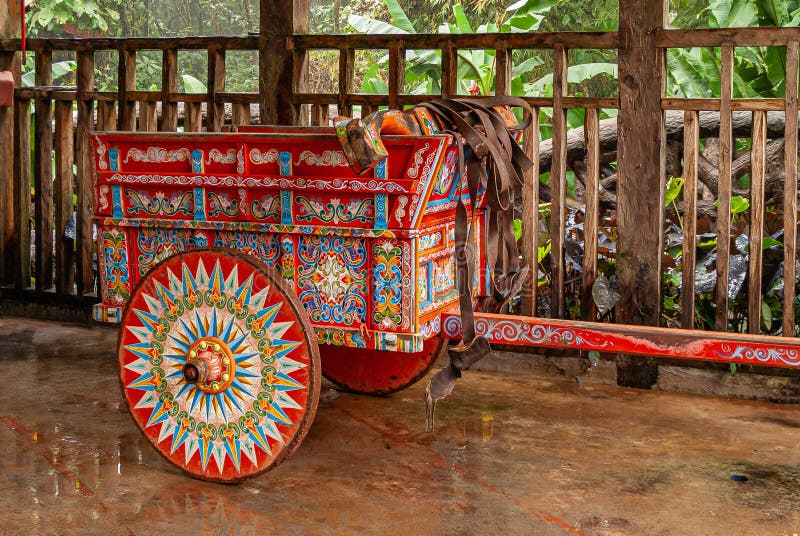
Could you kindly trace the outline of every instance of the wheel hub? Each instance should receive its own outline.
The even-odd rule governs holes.
[[[201,337],[190,346],[186,356],[186,363],[183,368],[183,376],[185,381],[194,385],[202,391],[213,394],[220,393],[230,386],[235,376],[235,362],[232,352],[226,343],[215,337]]]

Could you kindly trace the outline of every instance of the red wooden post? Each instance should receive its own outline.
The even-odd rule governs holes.
[[[665,86],[665,51],[656,47],[655,32],[666,25],[668,4],[665,0],[619,0],[619,68],[618,81],[620,108],[618,118],[618,201],[617,222],[619,234],[617,268],[621,297],[617,307],[617,320],[623,324],[658,325],[661,311],[661,282],[663,243],[664,155],[664,123],[661,102]],[[658,370],[654,361],[646,358],[641,360],[621,356],[618,362],[618,385],[649,388],[657,379]]]
[[[299,53],[291,49],[291,38],[294,33],[307,33],[309,29],[309,0],[260,0],[260,35],[259,39],[260,69],[259,89],[260,93],[260,120],[262,124],[298,124],[300,117],[300,107],[292,103],[294,92],[304,92],[306,64],[305,53]]]
[[[0,284],[8,284],[13,282],[15,269],[13,250],[15,229],[14,224],[14,192],[13,188],[14,162],[14,107],[0,107]],[[19,37],[20,19],[20,0],[8,0],[6,9],[0,9],[0,38],[11,37]],[[5,52],[0,54],[0,71],[11,71],[18,86],[20,81],[19,59],[17,54]]]

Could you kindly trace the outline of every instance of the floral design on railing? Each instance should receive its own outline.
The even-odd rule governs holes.
[[[266,195],[259,199],[252,200],[250,204],[250,213],[257,219],[263,220],[272,218],[276,219],[280,219],[281,215],[281,209],[280,196],[272,195]]]
[[[270,149],[264,152],[263,152],[257,148],[254,148],[249,151],[249,155],[250,161],[254,164],[265,164],[270,163],[277,162],[279,158],[279,152],[275,149]]]
[[[132,174],[117,173],[106,179],[109,183],[142,184],[152,185],[159,184],[174,186],[236,187],[271,187],[285,189],[308,189],[358,192],[362,191],[396,193],[411,193],[410,189],[405,185],[386,180],[371,179],[367,180],[334,178],[330,179],[315,179],[283,177],[272,178],[266,177],[219,176],[207,175],[203,176],[183,175]]]
[[[326,150],[320,155],[310,151],[306,150],[301,152],[298,158],[294,163],[294,165],[298,165],[302,163],[309,165],[329,167],[347,167],[348,164],[344,156],[343,152],[339,151]]]
[[[99,169],[104,171],[108,169],[108,164],[106,159],[106,155],[107,151],[105,144],[101,142],[97,142],[96,147],[97,160]]]
[[[130,287],[126,238],[126,234],[114,228],[103,233],[103,256],[106,280],[104,291],[107,299],[117,303],[122,303],[130,297]]]
[[[238,199],[231,199],[229,195],[225,194],[219,194],[215,192],[207,192],[207,198],[209,202],[208,211],[208,216],[211,217],[222,215],[234,218],[240,214],[240,204]]]
[[[408,168],[407,175],[412,179],[416,179],[419,173],[420,166],[423,164],[424,160],[422,155],[430,149],[430,145],[426,143],[422,148],[415,152],[412,158],[414,164]]]
[[[193,215],[193,192],[175,193],[169,197],[163,192],[158,192],[152,197],[145,193],[132,190],[126,190],[125,193],[129,203],[129,207],[128,212],[134,215],[142,213],[153,216],[174,216],[179,214],[189,216]]]
[[[133,148],[129,149],[123,162],[127,164],[130,159],[135,162],[148,163],[181,162],[191,160],[191,154],[190,150],[186,148],[182,148],[174,150],[168,150],[164,148],[156,147],[150,147],[143,151],[137,148]]]
[[[236,150],[232,148],[225,153],[218,149],[212,148],[208,154],[208,158],[205,164],[209,165],[213,162],[216,163],[227,164],[236,162]]]
[[[344,223],[361,222],[366,223],[374,216],[374,199],[370,198],[360,199],[352,199],[346,204],[337,198],[333,198],[327,203],[323,203],[320,198],[307,198],[299,195],[295,197],[295,202],[301,207],[296,217],[298,221],[310,222],[315,219],[320,220],[325,223]]]
[[[735,346],[727,343],[722,343],[719,350],[715,350],[714,353],[723,359],[733,361],[748,362],[756,364],[770,364],[781,363],[793,367],[800,367],[800,349],[789,347],[774,347],[768,348],[751,346],[740,344]]]
[[[396,329],[402,321],[401,306],[402,290],[402,275],[401,258],[403,252],[401,246],[389,240],[376,242],[373,249],[374,261],[374,312],[373,319],[376,324],[384,329]]]

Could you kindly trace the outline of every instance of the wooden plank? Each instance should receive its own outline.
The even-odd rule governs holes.
[[[766,158],[765,154],[766,138],[766,115],[764,111],[753,112],[753,125],[751,154],[750,223],[748,280],[748,332],[752,334],[760,334],[761,306],[762,302],[761,289],[763,270],[762,257],[764,229],[765,181]]]
[[[551,207],[551,275],[551,303],[552,317],[563,318],[565,313],[565,294],[566,272],[564,255],[566,235],[566,199],[567,195],[566,174],[566,139],[567,133],[566,112],[562,106],[562,99],[567,93],[568,51],[564,48],[558,45],[553,52],[554,69],[553,82],[553,112],[552,127],[553,153],[550,177],[550,186],[553,197]]]
[[[94,57],[92,51],[80,51],[77,56],[77,64],[76,79],[79,98],[77,102],[76,161],[77,172],[76,183],[76,193],[78,198],[77,215],[77,238],[76,247],[77,275],[76,279],[78,295],[86,295],[94,292],[95,273],[93,265],[93,241],[91,216],[93,204],[93,190],[92,186],[93,168],[93,157],[89,134],[92,128],[94,104],[93,100],[85,98],[85,92],[94,86]]]
[[[792,41],[797,39],[797,28],[753,27],[747,28],[691,29],[660,29],[655,32],[655,43],[657,47],[668,48],[713,47],[719,47],[727,43],[733,46],[783,46]]]
[[[15,155],[12,149],[14,145],[14,107],[0,107],[0,284],[11,284],[15,277],[16,265],[14,252],[15,236],[15,224],[14,183],[14,159]],[[10,70],[15,73],[15,78],[19,76],[19,64],[13,53],[0,53],[0,70]]]
[[[797,196],[798,132],[798,52],[799,44],[798,40],[794,40],[787,46],[786,69],[786,94],[785,153],[784,210],[784,291],[783,336],[793,336],[797,329],[794,318],[795,314],[794,304],[796,291],[791,282],[797,281],[796,263],[797,243],[797,225],[798,205]]]
[[[721,97],[719,147],[719,181],[716,231],[717,235],[717,272],[716,295],[715,329],[722,331],[728,331],[728,302],[730,242],[730,211],[732,180],[731,171],[733,148],[732,123],[730,104],[732,96],[733,46],[728,42],[721,48]]]
[[[52,288],[53,278],[54,247],[52,230],[54,222],[53,209],[53,169],[52,165],[53,151],[53,105],[50,98],[35,100],[35,111],[34,196],[35,262],[35,289],[40,292]],[[52,84],[51,66],[52,62],[52,54],[48,51],[36,52],[35,61],[35,80],[37,85],[48,86]]]
[[[316,105],[311,105],[311,122],[312,126],[329,126],[330,122],[329,115],[329,106],[326,104],[320,104]]]
[[[522,313],[526,315],[536,316],[538,284],[539,208],[539,109],[534,107],[531,119],[531,125],[524,131],[523,147],[525,152],[534,164],[530,171],[525,174],[522,192],[523,232],[522,241],[522,249],[525,263],[530,267],[531,275],[522,290],[522,301],[521,305]]]
[[[389,69],[388,92],[388,105],[390,109],[400,109],[400,105],[398,101],[398,95],[402,93],[404,89],[405,63],[405,50],[402,45],[402,41],[398,41],[389,46]]]
[[[683,138],[684,148],[683,158],[684,162],[683,176],[684,180],[683,193],[683,227],[682,268],[682,291],[681,296],[682,318],[682,327],[686,329],[694,328],[695,316],[695,286],[697,215],[697,188],[699,141],[699,115],[697,111],[685,111],[684,116],[684,134]]]
[[[106,101],[97,101],[97,125],[96,129],[99,131],[113,131],[117,130],[116,102]]]
[[[158,127],[157,121],[158,119],[156,102],[138,102],[139,114],[139,132],[158,132]]]
[[[621,295],[617,305],[617,321],[628,324],[659,325],[662,305],[663,211],[665,163],[664,159],[665,133],[661,100],[664,96],[666,81],[666,52],[655,47],[654,32],[667,24],[667,2],[663,0],[620,0],[618,75],[619,95],[617,173],[617,273]],[[617,361],[617,383],[624,386],[648,388],[657,381],[658,369],[655,362],[622,356]]]
[[[244,37],[230,36],[212,36],[210,37],[175,37],[165,38],[161,37],[139,38],[33,38],[27,40],[27,47],[30,51],[53,50],[87,51],[114,50],[132,49],[137,50],[163,50],[173,48],[183,50],[200,50],[207,49],[210,44],[215,44],[228,50],[258,50],[258,38],[253,36]],[[0,51],[19,51],[21,43],[19,39],[2,38],[0,42]]]
[[[349,101],[348,96],[352,91],[353,86],[355,51],[351,48],[346,48],[339,51],[339,68],[338,73],[339,79],[338,98],[337,102],[338,110],[338,115],[352,117],[352,105]]]
[[[458,58],[457,51],[453,46],[451,42],[447,41],[441,46],[441,90],[443,98],[451,98],[457,95],[458,91],[458,81],[457,77],[458,67]]]
[[[498,41],[506,41],[510,49],[550,49],[560,46],[569,49],[616,49],[618,44],[618,32],[521,32],[515,33],[434,34],[402,34],[405,49],[442,49],[450,45],[458,49],[494,49]],[[397,38],[398,34],[365,34],[325,35],[316,34],[312,35],[294,35],[291,39],[293,48],[302,50],[319,49],[337,49],[347,46],[357,49],[388,49]]]
[[[292,95],[296,91],[305,92],[307,64],[305,49],[294,47],[293,34],[307,33],[309,29],[309,0],[260,0],[259,68],[260,118],[262,124],[275,124],[292,125],[297,124],[300,118],[300,108],[293,103]]]
[[[64,232],[73,213],[74,175],[73,171],[74,145],[72,102],[58,101],[55,108],[55,141],[56,169],[54,195],[55,217],[55,247],[56,251],[55,274],[56,294],[72,293],[74,289],[73,246],[73,240],[66,238]]]
[[[162,106],[161,131],[172,132],[177,131],[178,122],[177,109],[177,102],[171,100],[171,95],[176,92],[178,88],[177,79],[177,49],[164,49],[162,57],[162,93],[161,100]]]
[[[14,238],[13,259],[16,267],[14,283],[17,289],[25,289],[31,287],[31,245],[30,241],[31,217],[31,185],[32,181],[31,170],[31,100],[15,100],[15,121],[13,131],[13,157],[8,161],[13,163],[13,191],[14,221],[15,231]]]
[[[506,41],[502,41],[497,44],[495,52],[495,68],[496,72],[495,79],[495,95],[502,96],[510,95],[511,87],[510,88],[512,76],[511,74],[512,64],[512,52],[507,46]]]
[[[720,99],[712,98],[674,98],[670,97],[662,99],[662,108],[666,110],[685,110],[708,111],[716,111],[720,110],[721,103]],[[732,111],[784,111],[784,99],[743,99],[733,99],[730,104]]]
[[[598,261],[597,257],[598,243],[599,211],[600,152],[599,123],[599,112],[594,109],[586,109],[584,123],[586,160],[585,206],[584,229],[584,244],[581,311],[583,320],[597,320],[597,308],[592,295],[592,287],[597,276],[597,269]]]
[[[119,126],[121,131],[136,131],[136,102],[130,99],[129,92],[136,91],[136,54],[135,50],[124,49],[119,52],[118,75],[118,98]]]
[[[232,125],[249,125],[251,121],[251,115],[250,104],[233,103],[232,106]]]
[[[727,333],[633,325],[609,324],[493,314],[475,312],[475,330],[477,334],[485,336],[490,343],[519,346],[542,347],[627,354],[777,367],[796,369],[800,368],[800,339],[747,334]],[[462,332],[460,316],[457,312],[448,311],[442,314],[443,337],[459,341]]]
[[[208,83],[206,128],[208,132],[219,132],[224,122],[225,116],[224,104],[217,101],[217,93],[223,91],[225,86],[225,50],[213,46],[208,48]]]
[[[186,102],[184,108],[185,112],[184,127],[185,132],[202,132],[202,104],[197,102]]]
[[[259,97],[258,93],[240,92],[217,92],[217,102],[221,102],[237,104],[244,104],[259,103]],[[178,94],[181,96],[175,99],[177,100],[185,100],[186,94]]]

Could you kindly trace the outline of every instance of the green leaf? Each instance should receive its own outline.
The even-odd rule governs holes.
[[[537,262],[541,264],[545,257],[550,253],[552,246],[551,242],[549,241],[543,246],[538,247],[537,256]]]
[[[731,214],[736,214],[744,212],[748,210],[750,206],[749,199],[742,196],[733,196],[731,199]]]
[[[453,7],[453,11],[455,16],[456,22],[456,27],[459,33],[467,34],[468,33],[474,33],[469,21],[464,11],[462,6],[459,4],[455,4]]]
[[[762,249],[766,250],[772,247],[783,247],[783,243],[771,237],[765,237],[763,240],[762,245]]]
[[[348,18],[348,23],[359,32],[370,34],[407,34],[408,32],[396,26],[384,22],[360,15],[350,15]]]
[[[513,219],[513,225],[515,238],[518,242],[522,237],[523,229],[523,225],[522,220],[518,219]]]
[[[181,76],[184,85],[184,89],[186,93],[207,93],[207,86],[195,77],[191,75],[187,74],[182,74]]]
[[[408,33],[416,33],[415,28],[402,8],[396,0],[383,0],[390,14],[394,26]]]
[[[685,180],[681,177],[670,177],[665,194],[665,206],[670,205],[679,195]]]
[[[737,370],[737,364],[732,362],[730,363],[729,364],[730,370],[732,374],[735,374]]]
[[[572,65],[568,69],[568,83],[580,83],[599,75],[606,75],[612,78],[617,78],[617,65],[613,63],[600,62]],[[544,93],[545,88],[548,86],[552,89],[553,77],[552,73],[542,77],[531,84],[526,84],[526,93]]]

